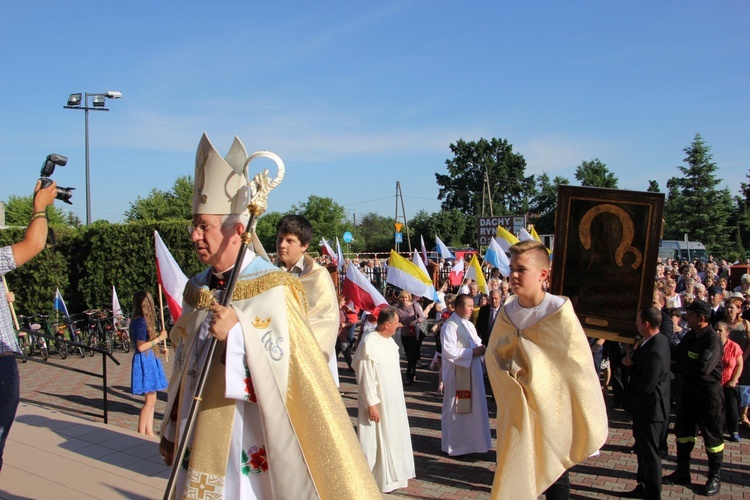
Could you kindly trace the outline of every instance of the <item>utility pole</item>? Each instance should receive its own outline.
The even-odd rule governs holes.
[[[485,217],[485,197],[489,203],[489,207],[490,217],[494,217],[494,213],[492,200],[491,195],[491,186],[489,181],[489,177],[486,165],[485,166],[483,185],[482,200],[481,217]],[[477,250],[481,251],[479,237],[478,235],[477,246]]]
[[[395,242],[395,249],[398,254],[402,237],[401,227],[405,225],[406,231],[406,236],[410,255],[411,253],[411,247],[408,223],[406,218],[402,192],[399,180],[396,183],[396,204],[395,221],[396,235],[394,236]],[[399,222],[399,199],[401,204],[401,218],[403,219],[403,223]]]

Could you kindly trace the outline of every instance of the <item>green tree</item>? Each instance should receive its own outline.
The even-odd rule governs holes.
[[[438,236],[446,245],[453,246],[461,246],[472,243],[473,240],[465,240],[464,237],[467,231],[467,218],[458,208],[430,214],[423,210],[419,211],[411,220],[409,224],[411,229],[412,243],[412,248],[421,248],[421,243],[420,236],[424,238],[425,246],[430,250],[435,248],[435,236]]]
[[[374,213],[367,213],[361,220],[354,233],[355,241],[362,239],[362,248],[370,252],[387,252],[394,247],[394,239],[395,227],[393,218],[387,217]]]
[[[649,180],[649,185],[647,189],[648,192],[660,192],[660,187],[657,181],[655,180]]]
[[[31,216],[33,212],[33,195],[23,196],[10,195],[5,205],[5,224],[8,226],[17,226],[24,227],[28,225]],[[53,205],[47,209],[48,222],[52,226],[64,226],[69,225],[70,218],[62,209],[55,205]]]
[[[455,157],[446,161],[448,174],[435,173],[436,181],[440,188],[438,196],[443,210],[458,210],[465,215],[477,216],[481,214],[485,177],[488,177],[494,215],[523,214],[528,211],[528,203],[534,191],[534,176],[525,176],[526,162],[522,155],[514,152],[507,140],[494,138],[489,141],[482,138],[475,142],[467,142],[461,139],[449,146]],[[489,199],[485,197],[485,207],[489,207]],[[486,209],[486,215],[491,212]]]
[[[322,238],[326,238],[329,242],[338,235],[342,234],[347,226],[344,207],[335,202],[332,198],[322,197],[314,195],[310,195],[307,201],[293,206],[291,212],[305,216],[311,224],[313,229],[313,238],[311,244],[311,249],[319,249],[319,243]]]
[[[550,234],[554,233],[555,225],[555,215],[556,213],[559,185],[569,185],[569,180],[561,176],[555,176],[551,182],[549,176],[546,172],[537,177],[537,190],[530,207],[529,223],[533,223],[538,234]]]
[[[677,166],[682,175],[678,177],[672,177],[666,182],[669,193],[665,208],[665,217],[667,224],[666,235],[671,239],[681,239],[684,233],[688,233],[691,240],[701,241],[710,252],[718,254],[726,250],[729,240],[730,231],[727,224],[731,209],[732,201],[728,189],[717,189],[722,180],[716,177],[717,165],[712,161],[713,156],[700,134],[696,134],[692,143],[682,150],[688,155],[683,159],[685,166]]]
[[[575,177],[581,184],[581,186],[585,186],[605,188],[617,188],[618,180],[612,172],[597,157],[593,160],[589,161],[583,161],[577,168],[575,172]]]
[[[272,253],[276,251],[276,228],[280,219],[282,218],[284,214],[275,211],[263,214],[258,220],[256,231],[257,236],[267,253]]]
[[[191,176],[179,176],[170,191],[163,191],[153,188],[145,198],[137,197],[136,201],[130,203],[130,207],[124,214],[127,221],[153,222],[169,220],[192,220],[193,182]]]

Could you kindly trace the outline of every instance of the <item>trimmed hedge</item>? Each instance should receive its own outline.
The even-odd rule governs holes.
[[[129,312],[132,308],[132,297],[135,292],[144,288],[150,291],[158,304],[158,290],[155,265],[154,230],[158,231],[165,244],[186,275],[190,277],[204,268],[198,259],[187,231],[190,221],[114,224],[104,221],[98,221],[93,224],[75,229],[64,227],[54,229],[56,244],[48,247],[22,267],[5,275],[8,285],[16,298],[15,306],[17,314],[52,313],[55,288],[60,289],[70,314],[96,308],[111,309],[112,285],[116,287],[119,300],[124,311]],[[23,239],[25,228],[7,228],[0,231],[0,246],[10,245]]]

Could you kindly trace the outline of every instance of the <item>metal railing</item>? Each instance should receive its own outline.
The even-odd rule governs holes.
[[[102,378],[103,418],[106,425],[108,422],[108,409],[107,386],[107,358],[110,358],[115,364],[119,366],[120,362],[104,349],[99,347],[86,345],[68,340],[32,329],[23,327],[18,330],[25,332],[29,337],[30,342],[33,337],[42,338],[59,343],[62,342],[69,346],[76,348],[82,348],[86,350],[97,352],[102,354],[102,372],[101,374],[76,368],[65,368],[70,370],[97,378]],[[17,356],[23,359],[27,358],[22,354]]]

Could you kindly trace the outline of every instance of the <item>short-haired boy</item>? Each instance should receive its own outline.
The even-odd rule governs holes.
[[[567,470],[595,453],[607,439],[608,421],[602,393],[586,337],[569,299],[546,293],[545,287],[550,275],[550,259],[546,249],[540,242],[529,240],[514,244],[510,249],[510,286],[515,295],[509,298],[495,322],[485,356],[488,374],[497,403],[497,464],[491,498],[535,498],[545,492],[547,498],[568,498],[570,486]]]

